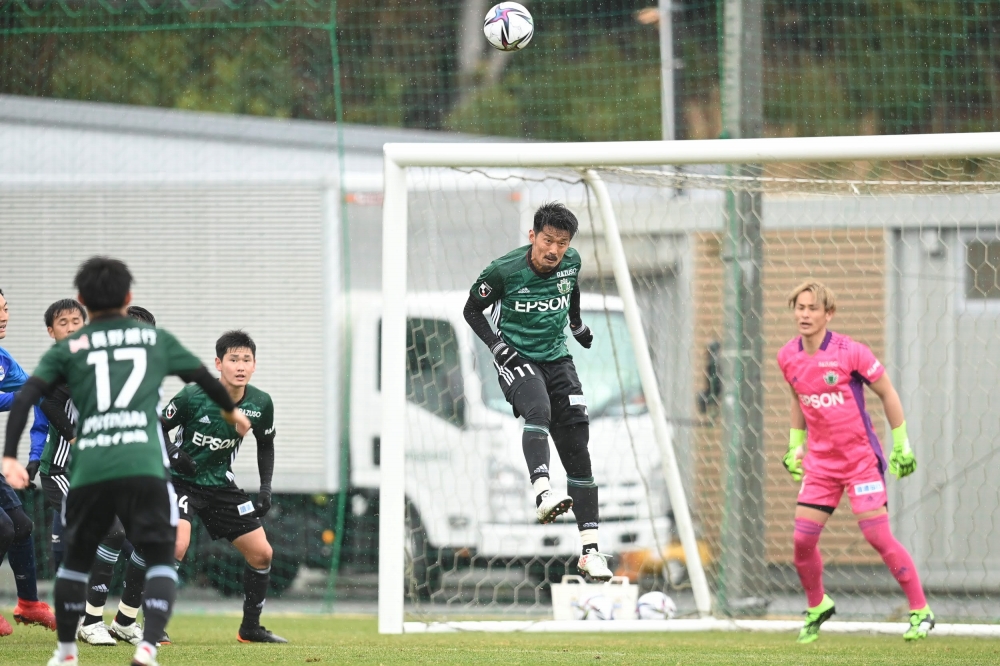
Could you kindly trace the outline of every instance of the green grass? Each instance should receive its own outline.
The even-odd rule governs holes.
[[[793,634],[721,633],[674,634],[484,634],[476,633],[398,636],[379,636],[375,620],[308,616],[300,617],[274,616],[267,618],[266,626],[292,641],[289,645],[238,645],[234,639],[239,619],[235,616],[187,616],[174,617],[169,631],[176,644],[160,649],[160,663],[164,666],[207,664],[212,666],[270,664],[499,664],[505,666],[513,664],[573,665],[590,664],[777,664],[781,665],[900,664],[927,666],[955,664],[1000,664],[1000,641],[933,637],[916,644],[907,644],[899,637],[824,635],[815,645],[797,646]],[[45,665],[55,645],[55,634],[36,627],[17,627],[13,635],[0,640],[0,665]],[[126,665],[131,657],[130,645],[106,648],[81,646],[81,666]]]

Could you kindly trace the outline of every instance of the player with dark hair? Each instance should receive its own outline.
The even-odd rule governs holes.
[[[537,520],[545,525],[573,508],[581,536],[582,552],[577,568],[594,580],[611,579],[606,556],[598,552],[598,488],[593,475],[589,451],[589,419],[583,390],[566,344],[565,328],[569,325],[572,335],[582,347],[590,349],[594,336],[581,320],[579,284],[580,256],[569,244],[579,227],[575,215],[560,203],[542,205],[535,213],[528,245],[516,249],[491,263],[475,282],[464,310],[465,320],[492,352],[500,386],[515,415],[524,417],[522,446],[536,499]],[[556,493],[549,484],[550,434],[567,475],[568,494]],[[494,331],[482,311],[491,306]]]
[[[175,453],[171,451],[173,482],[177,492],[181,520],[178,527],[176,559],[182,561],[190,544],[191,524],[195,516],[200,517],[212,539],[226,538],[244,557],[247,563],[243,573],[244,594],[243,617],[237,636],[239,642],[287,643],[285,639],[275,635],[259,623],[270,579],[272,550],[260,521],[271,508],[271,486],[274,463],[274,408],[270,396],[249,383],[256,368],[256,345],[249,335],[239,330],[225,332],[216,343],[216,368],[220,373],[220,381],[237,407],[250,421],[257,444],[257,459],[260,478],[260,490],[256,504],[237,486],[231,467],[244,437],[231,426],[217,417],[201,388],[194,386],[184,387],[166,407],[162,416],[162,424],[169,443],[169,431],[179,427],[177,443],[168,446],[180,449]]]
[[[152,313],[143,307],[132,305],[127,308],[127,316],[128,316],[138,321],[143,322],[155,327],[156,325],[156,320]]]
[[[902,478],[916,471],[916,460],[909,443],[901,401],[882,365],[867,346],[827,329],[837,309],[833,292],[821,283],[810,280],[795,287],[788,299],[800,334],[781,348],[776,359],[791,392],[789,448],[782,462],[795,481],[802,480],[794,518],[794,563],[807,598],[806,620],[797,642],[810,643],[817,640],[821,625],[835,613],[834,601],[824,592],[822,560],[818,546],[821,532],[846,491],[862,534],[882,558],[909,601],[909,626],[902,637],[908,641],[924,639],[935,624],[935,617],[927,602],[918,572],[908,551],[893,535],[889,523],[885,470]],[[870,387],[880,400],[892,431],[894,444],[887,464],[865,405],[865,386]]]
[[[43,449],[36,464],[32,458],[26,468],[32,481],[36,472],[40,472],[40,482],[48,504],[53,511],[51,546],[53,560],[56,570],[61,565],[64,552],[62,538],[63,527],[61,515],[62,497],[68,490],[68,479],[65,474],[65,467],[68,461],[71,442],[75,435],[75,425],[76,413],[70,402],[68,391],[64,385],[56,388],[46,400],[49,405],[64,414],[72,427],[69,431],[60,434],[57,423],[49,424]],[[49,336],[57,342],[80,329],[86,322],[86,311],[80,303],[72,299],[62,299],[50,305],[46,310],[43,317]]]
[[[110,530],[98,546],[96,558],[90,572],[85,610],[76,638],[92,645],[115,645],[118,639],[137,645],[142,639],[141,629],[135,621],[141,599],[146,567],[140,555],[135,552],[127,541],[124,528],[117,516]],[[67,468],[73,437],[59,431],[55,424],[49,428],[47,441],[40,461],[41,483],[48,504],[54,511],[52,534],[53,557],[57,568],[61,565],[63,554],[62,531],[62,505],[70,486]],[[57,343],[81,329],[86,321],[86,312],[80,303],[72,299],[62,299],[49,306],[44,317],[48,333]],[[116,563],[124,555],[127,561],[122,599],[118,613],[109,630],[103,622],[103,614]],[[53,388],[43,404],[51,410],[64,414],[75,428],[77,412],[69,394],[68,386],[64,383]]]
[[[242,433],[251,425],[207,369],[169,333],[124,316],[131,299],[132,276],[124,262],[96,256],[82,263],[75,278],[79,301],[87,308],[91,323],[49,348],[16,398],[7,424],[2,471],[13,486],[23,488],[28,484],[27,473],[15,456],[31,405],[62,382],[66,382],[79,413],[79,430],[69,464],[70,487],[65,503],[65,556],[56,578],[54,593],[59,644],[48,666],[78,663],[75,637],[80,616],[84,613],[88,576],[100,543],[118,516],[147,566],[144,592],[145,638],[136,648],[132,664],[142,666],[156,664],[156,642],[162,638],[175,600],[177,579],[173,557],[177,519],[175,494],[166,476],[167,459],[157,416],[160,383],[170,373],[200,385]]]
[[[38,599],[32,521],[22,507],[21,501],[5,477],[0,473],[0,561],[6,556],[14,574],[18,600],[14,612],[15,622],[23,624],[38,624],[51,629],[55,629],[55,619],[49,606]],[[27,374],[5,349],[0,346],[0,411],[10,410],[15,400],[14,392],[21,390],[28,379]],[[9,320],[9,311],[6,298],[0,289],[0,339],[5,339]],[[0,616],[0,637],[9,635],[14,631],[6,619]],[[35,424],[47,423],[35,407]]]

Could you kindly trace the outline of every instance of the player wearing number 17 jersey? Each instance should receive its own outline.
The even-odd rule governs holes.
[[[464,310],[465,320],[492,352],[499,384],[515,415],[525,417],[522,446],[536,499],[537,520],[547,524],[573,508],[584,548],[577,567],[593,580],[611,579],[605,555],[598,552],[598,488],[594,480],[589,451],[589,419],[583,389],[567,347],[565,331],[567,324],[578,343],[589,350],[594,336],[581,320],[579,286],[580,256],[569,244],[579,227],[576,217],[563,204],[549,203],[536,210],[528,245],[518,248],[491,263],[476,280]],[[554,492],[549,484],[550,434],[567,475],[568,494]],[[494,332],[482,311],[490,306],[498,332]]]
[[[924,638],[935,622],[911,556],[894,537],[889,526],[885,480],[886,465],[882,449],[865,406],[865,386],[869,386],[880,399],[895,440],[888,467],[899,479],[915,471],[916,461],[909,444],[901,401],[883,367],[867,346],[826,328],[836,310],[833,292],[819,282],[807,281],[794,289],[789,298],[800,335],[788,342],[778,353],[778,363],[791,391],[791,417],[790,444],[782,462],[795,480],[802,480],[795,514],[794,562],[807,597],[806,622],[797,640],[802,643],[816,641],[821,624],[835,613],[834,601],[824,593],[822,578],[823,566],[818,547],[819,536],[845,491],[865,539],[876,549],[908,598],[911,624],[903,636],[907,641]]]
[[[243,433],[249,429],[249,421],[236,410],[228,394],[201,363],[169,333],[126,317],[125,311],[131,299],[132,276],[123,262],[96,256],[80,266],[75,278],[79,301],[87,308],[91,323],[49,348],[13,404],[6,431],[3,472],[15,487],[27,486],[27,474],[16,458],[18,442],[32,404],[61,382],[66,382],[79,415],[76,439],[68,466],[70,487],[65,503],[65,558],[57,574],[54,592],[59,645],[49,665],[78,664],[75,638],[78,620],[84,612],[88,575],[99,545],[117,516],[147,565],[143,599],[145,622],[144,640],[137,646],[132,663],[144,666],[155,664],[156,643],[163,638],[176,593],[176,573],[173,565],[177,515],[173,490],[166,477],[167,460],[157,413],[160,383],[168,374],[199,383]]]

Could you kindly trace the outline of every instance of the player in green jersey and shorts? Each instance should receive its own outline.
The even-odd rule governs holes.
[[[224,333],[216,343],[216,368],[220,374],[220,380],[239,411],[249,419],[257,444],[257,459],[260,478],[260,490],[256,504],[237,484],[231,467],[244,437],[234,427],[221,418],[209,398],[200,387],[190,385],[181,390],[165,407],[161,420],[169,443],[169,431],[178,428],[176,442],[168,445],[180,518],[177,532],[176,559],[182,561],[191,541],[191,521],[199,515],[212,539],[226,538],[245,557],[243,619],[237,634],[238,642],[287,643],[259,624],[269,584],[272,550],[260,521],[271,507],[271,486],[274,464],[274,408],[270,396],[249,383],[255,370],[256,344],[244,331],[235,330]]]
[[[568,324],[576,341],[589,350],[594,337],[580,318],[580,292],[578,282],[581,264],[580,256],[569,244],[579,227],[575,215],[560,203],[548,203],[536,210],[528,243],[493,261],[475,281],[463,313],[467,322],[493,353],[499,384],[516,417],[524,417],[522,445],[536,499],[537,519],[544,524],[573,509],[581,536],[582,552],[577,568],[592,579],[604,581],[611,579],[606,556],[598,552],[598,489],[593,476],[589,451],[589,419],[583,390],[566,343],[565,330]],[[554,492],[549,484],[550,434],[567,475],[568,494]],[[490,307],[496,333],[482,312]]]
[[[202,386],[242,434],[250,430],[249,420],[236,409],[227,392],[202,364],[168,332],[128,318],[125,311],[131,300],[132,276],[124,262],[104,257],[93,257],[82,264],[75,277],[79,301],[87,308],[90,323],[49,348],[13,403],[7,425],[2,471],[16,488],[28,486],[28,474],[16,459],[19,440],[32,405],[63,381],[67,384],[79,415],[76,437],[68,467],[70,488],[63,505],[65,558],[57,574],[54,591],[58,647],[48,666],[78,665],[75,637],[80,616],[84,614],[88,577],[100,543],[118,517],[147,566],[143,598],[146,634],[133,655],[132,665],[155,666],[156,644],[164,635],[176,594],[174,559],[177,517],[176,498],[167,477],[168,461],[157,414],[160,384],[168,374]]]
[[[77,631],[77,639],[96,646],[111,646],[122,640],[137,646],[143,639],[142,628],[136,620],[141,602],[147,566],[128,541],[121,521],[116,518],[108,533],[99,545],[88,583],[85,614]],[[52,550],[55,567],[60,567],[63,557],[63,542],[62,505],[70,486],[67,468],[73,440],[77,411],[70,397],[68,386],[64,383],[52,388],[43,405],[46,414],[59,414],[64,418],[51,421],[44,449],[39,462],[40,482],[48,504],[54,511],[52,534]],[[62,299],[49,306],[43,316],[49,336],[58,342],[80,329],[86,322],[86,312],[78,300]],[[116,564],[121,558],[126,560],[123,591],[117,614],[109,627],[104,624],[103,614]],[[147,310],[131,305],[127,311],[129,317],[155,326],[155,320]],[[165,637],[161,644],[169,641]]]

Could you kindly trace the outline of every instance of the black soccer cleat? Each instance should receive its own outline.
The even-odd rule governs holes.
[[[289,643],[286,639],[276,635],[259,624],[258,626],[249,628],[242,626],[238,629],[237,640],[242,643]]]

